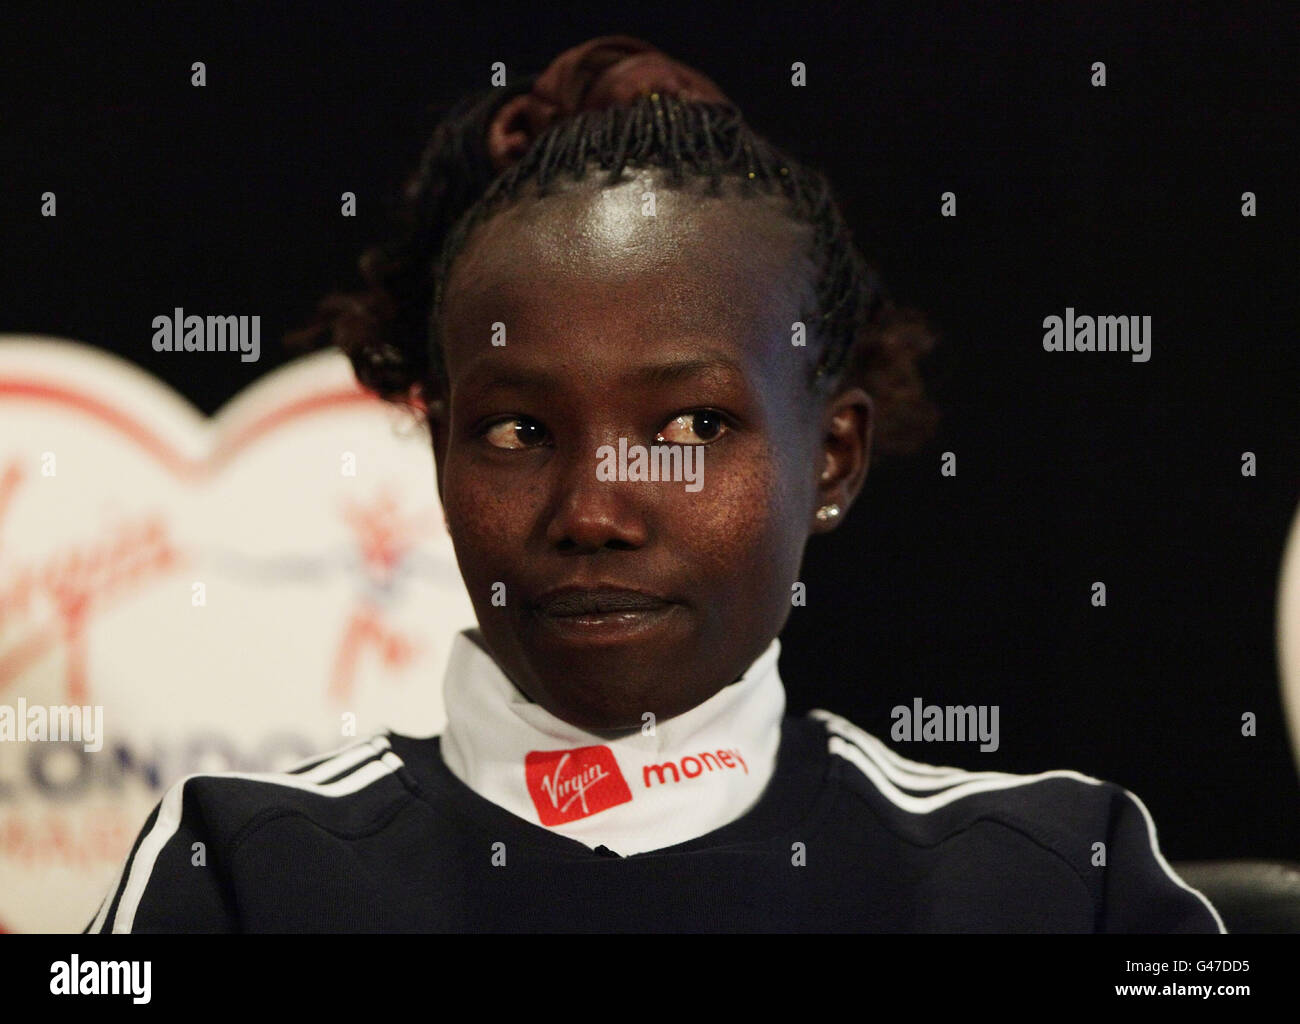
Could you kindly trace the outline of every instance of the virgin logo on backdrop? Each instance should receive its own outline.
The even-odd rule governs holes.
[[[86,638],[91,613],[126,598],[131,591],[182,567],[185,560],[173,541],[168,523],[158,515],[146,514],[114,524],[103,536],[55,548],[48,556],[27,565],[17,550],[5,552],[5,520],[26,475],[22,462],[14,458],[0,469],[0,637],[14,631],[19,639],[0,649],[0,691],[16,681],[52,647],[63,643],[65,689],[61,699],[78,706],[89,698]],[[43,622],[37,614],[41,607],[48,607],[52,614]]]
[[[528,789],[543,826],[554,826],[592,815],[631,800],[632,795],[609,746],[597,745],[566,750],[529,752],[525,758],[525,772]]]

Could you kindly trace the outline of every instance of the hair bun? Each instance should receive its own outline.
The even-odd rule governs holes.
[[[488,153],[499,174],[524,155],[534,139],[558,119],[583,111],[630,104],[640,94],[654,91],[676,96],[681,100],[733,104],[707,76],[676,60],[644,41],[623,34],[595,38],[561,53],[536,79],[531,91],[504,102],[487,127],[486,138]]]

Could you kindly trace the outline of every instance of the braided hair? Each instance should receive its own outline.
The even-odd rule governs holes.
[[[621,182],[625,169],[662,168],[670,188],[703,177],[711,194],[718,195],[724,178],[738,183],[738,196],[781,193],[795,219],[812,226],[816,308],[803,315],[810,337],[822,346],[809,383],[816,389],[859,384],[873,397],[876,413],[874,455],[913,452],[934,434],[939,415],[926,393],[918,361],[934,347],[936,336],[922,313],[895,305],[855,245],[824,175],[797,162],[754,132],[732,104],[681,100],[671,95],[643,94],[630,104],[583,111],[557,120],[533,140],[524,155],[500,173],[483,144],[487,127],[503,103],[532,89],[536,76],[467,97],[451,108],[438,125],[403,193],[403,230],[393,242],[370,249],[361,258],[360,269],[368,287],[360,293],[333,293],[320,302],[313,322],[285,339],[295,349],[337,346],[349,357],[360,384],[383,399],[423,410],[446,390],[438,311],[451,267],[474,227],[524,195],[544,195],[564,180],[578,182],[601,170],[606,186]]]

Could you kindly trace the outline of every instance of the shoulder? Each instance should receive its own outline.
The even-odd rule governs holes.
[[[392,749],[391,734],[383,733],[277,772],[220,772],[191,774],[171,785],[149,815],[88,931],[164,930],[229,930],[234,919],[228,894],[230,866],[242,843],[264,825],[290,816],[308,820],[314,826],[341,833],[363,831],[400,801],[410,798],[403,763]]]
[[[1049,841],[1105,825],[1113,802],[1127,792],[1118,786],[1073,770],[1054,770],[1031,774],[971,770],[923,763],[903,757],[875,736],[842,717],[818,708],[808,716],[821,724],[829,753],[839,763],[841,780],[891,820],[919,838],[926,838],[935,830],[949,830],[978,818],[1001,818],[1009,824],[1028,826],[1037,837]]]
[[[822,725],[833,778],[869,810],[870,817],[910,847],[932,850],[980,831],[984,851],[1006,851],[1005,863],[1028,863],[1028,858],[1050,858],[1080,880],[1098,905],[1099,922],[1118,921],[1129,905],[1161,906],[1172,923],[1194,919],[1198,930],[1223,931],[1222,920],[1206,898],[1179,878],[1162,854],[1151,813],[1137,795],[1120,785],[1064,768],[1029,774],[972,770],[927,764],[903,757],[878,738],[842,717],[818,708],[807,716]]]
[[[232,828],[245,828],[265,816],[279,812],[304,814],[316,818],[345,817],[359,808],[385,805],[394,796],[406,795],[402,780],[403,762],[394,751],[389,733],[380,733],[369,738],[311,758],[279,772],[221,772],[193,774],[173,783],[160,802],[157,827],[179,821],[188,804],[203,809],[207,827],[229,833]]]

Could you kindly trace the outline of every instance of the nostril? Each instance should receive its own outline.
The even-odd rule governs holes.
[[[593,543],[585,544],[580,543],[571,537],[565,537],[556,544],[556,550],[562,553],[569,553],[580,552],[593,553],[601,549],[622,550],[635,550],[641,545],[618,538],[611,538],[600,544]]]

